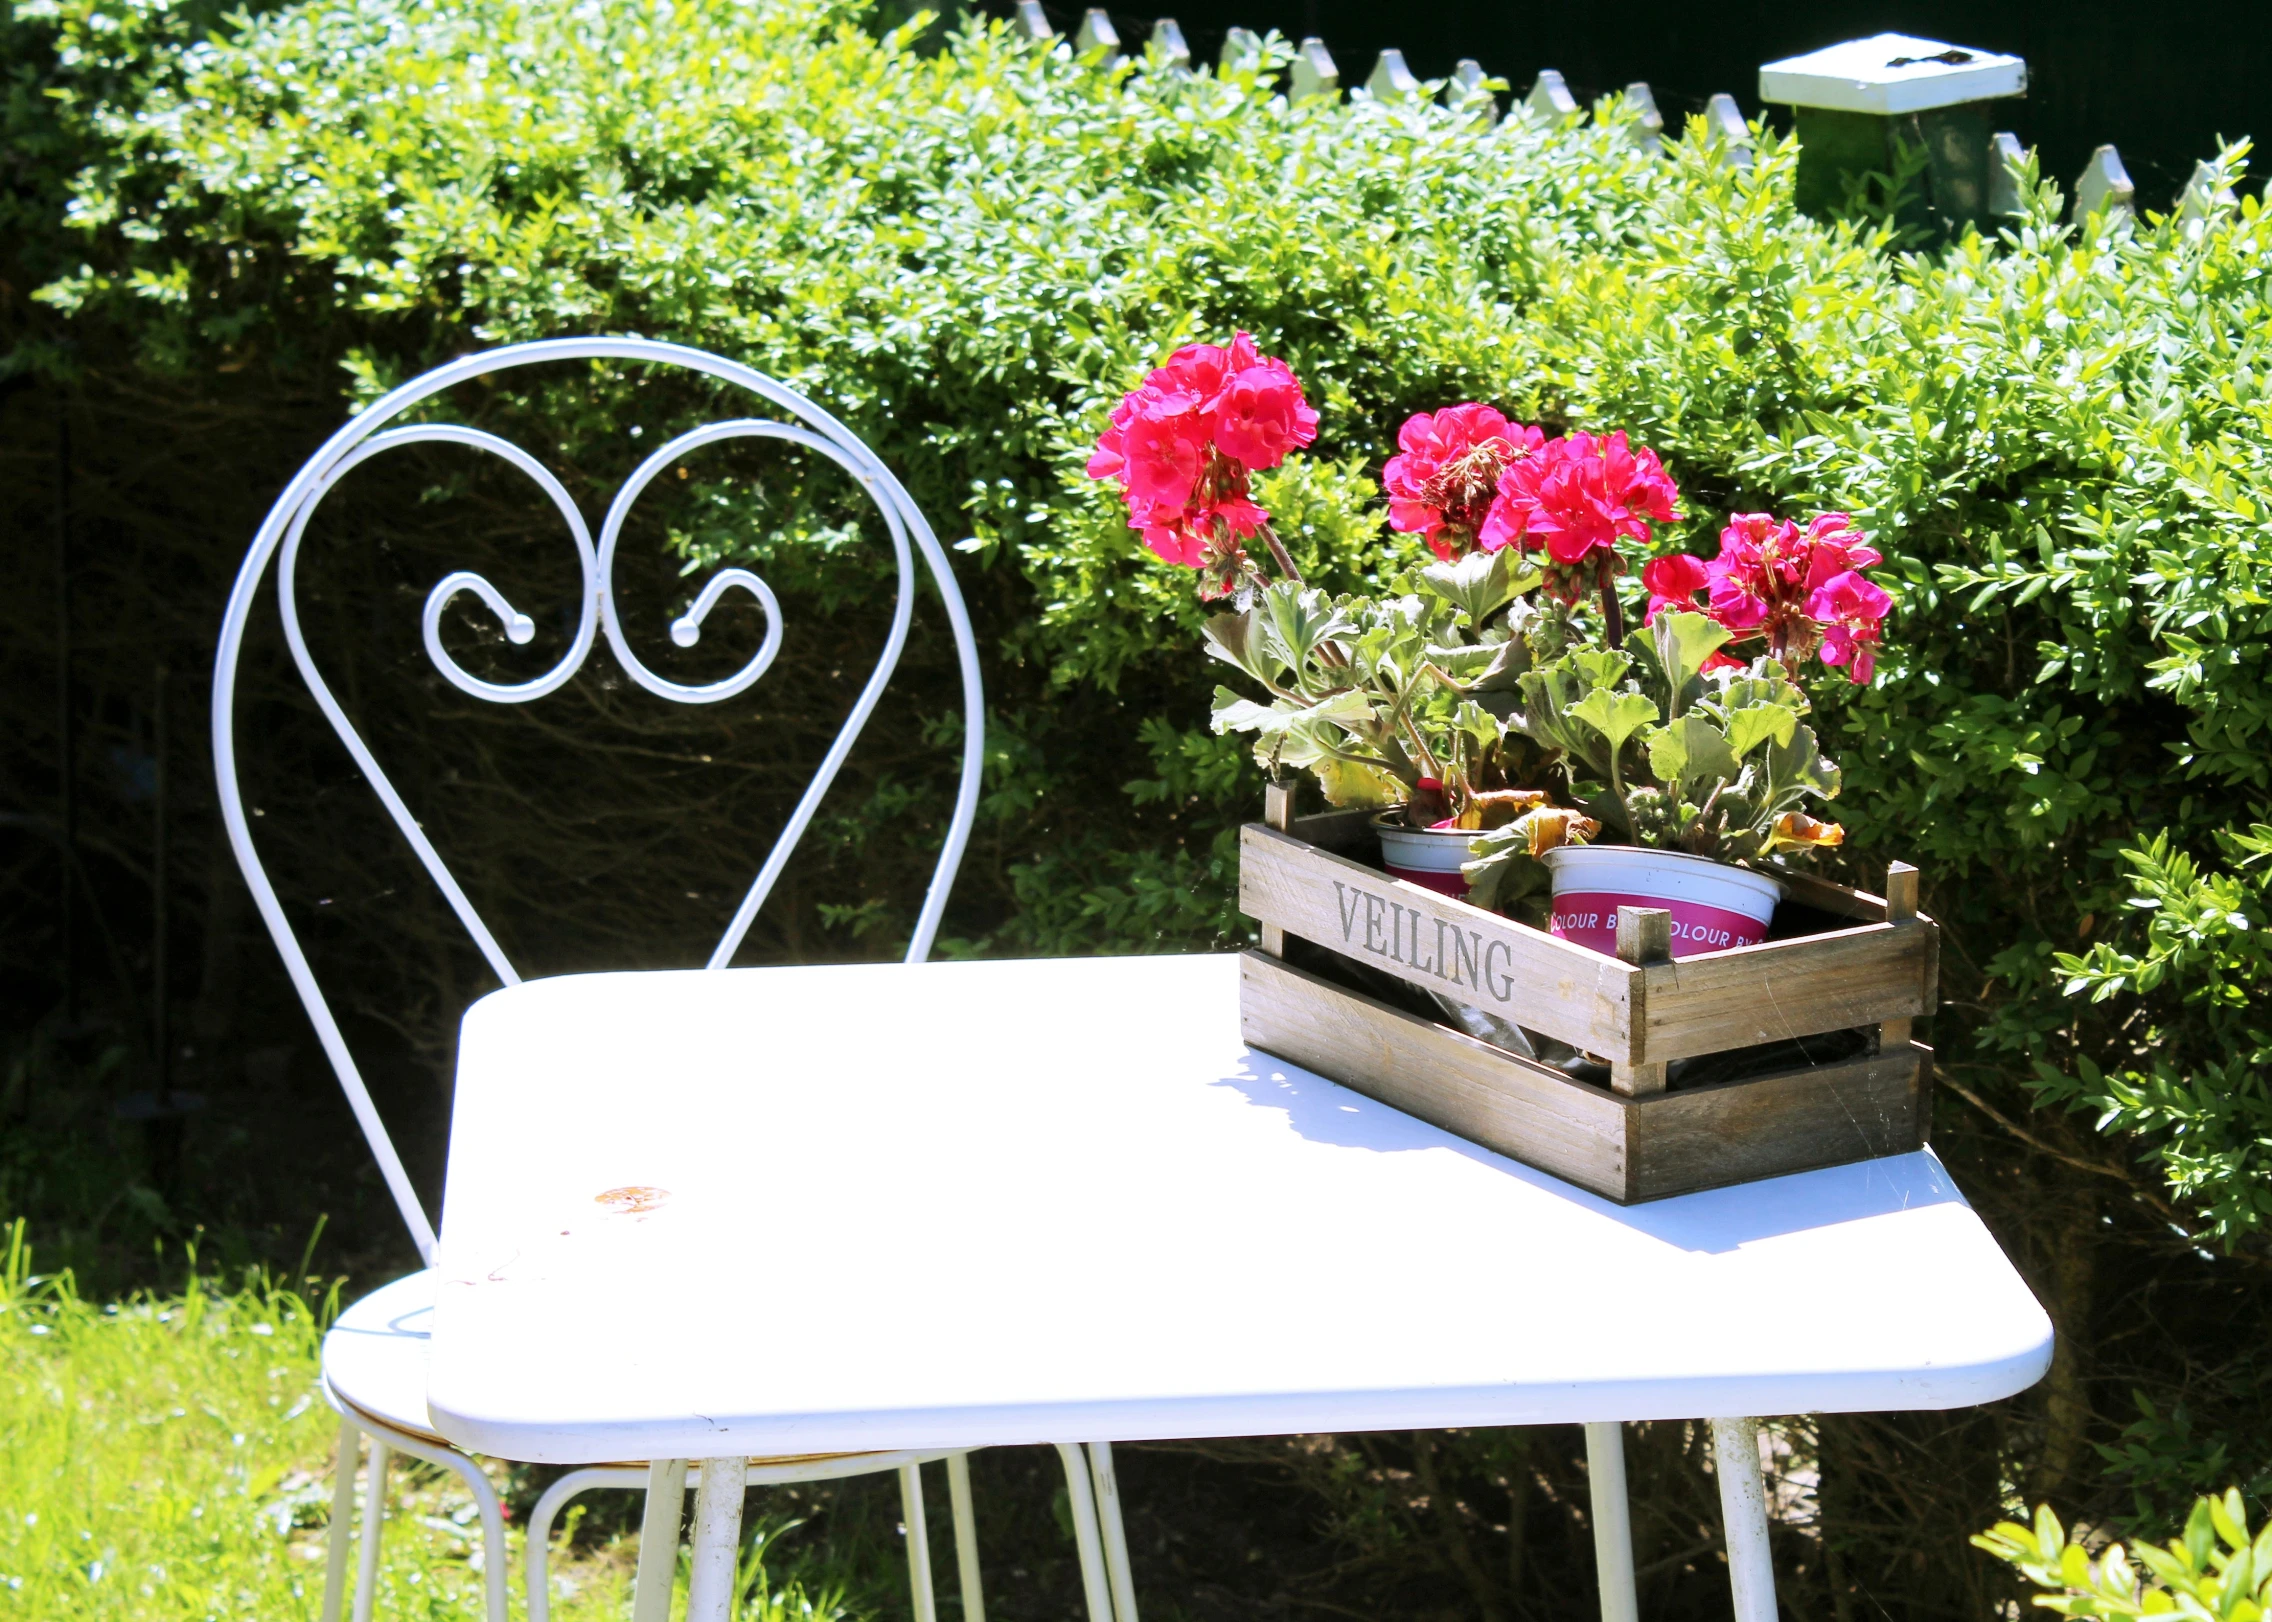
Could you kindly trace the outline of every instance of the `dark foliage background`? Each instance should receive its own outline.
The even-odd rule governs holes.
[[[1821,717],[1847,773],[1852,876],[1910,856],[1947,931],[1938,1147],[2055,1314],[2060,1360],[2039,1390],[1977,1413],[1795,1420],[1779,1428],[1781,1561],[1795,1613],[1986,1618],[2013,1590],[1964,1536],[2035,1495],[2100,1524],[2160,1530],[2198,1487],[2265,1484],[2263,1037],[2250,1022],[2267,909],[2250,829],[2262,815],[2272,246],[2253,199],[2205,223],[2070,226],[2047,188],[2008,238],[1906,257],[1888,228],[1795,216],[1787,145],[1739,177],[1698,144],[1646,159],[1608,117],[1573,130],[1279,103],[1264,83],[1115,73],[981,29],[919,56],[832,7],[305,6],[235,21],[208,7],[78,0],[18,5],[0,31],[8,117],[0,157],[0,509],[14,586],[0,597],[0,994],[8,1035],[0,1200],[96,1287],[148,1276],[152,1248],[202,1232],[209,1263],[292,1262],[324,1212],[323,1263],[369,1281],[403,1265],[407,1249],[218,837],[203,745],[206,670],[230,577],[270,497],[351,404],[450,355],[517,338],[629,329],[735,353],[808,389],[875,443],[950,539],[983,641],[992,713],[986,798],[944,949],[993,953],[1217,948],[1240,943],[1229,844],[1259,785],[1235,746],[1209,736],[1188,580],[1146,562],[1079,466],[1109,404],[1166,348],[1243,324],[1298,368],[1327,422],[1317,452],[1261,490],[1329,584],[1390,582],[1413,558],[1382,534],[1370,476],[1408,411],[1477,396],[1550,423],[1626,427],[1667,455],[1701,548],[1731,506],[1849,507],[1885,547],[1901,611],[1884,679]],[[358,472],[311,542],[304,607],[330,679],[526,970],[699,961],[821,748],[880,631],[875,539],[848,493],[793,457],[708,453],[642,511],[625,571],[635,638],[658,669],[715,675],[758,633],[743,609],[683,655],[659,634],[704,567],[758,564],[790,607],[783,661],[749,704],[678,711],[635,692],[599,652],[572,696],[509,712],[466,702],[424,663],[416,610],[443,571],[482,568],[540,620],[527,651],[460,614],[450,644],[474,667],[525,676],[555,654],[569,551],[525,489],[451,451],[396,455]],[[1213,1444],[1129,1459],[1141,1582],[1200,1615],[1559,1615],[1591,1590],[1578,1438],[1548,1431]],[[455,1013],[490,982],[298,687],[264,607],[239,708],[261,838],[421,1182],[436,1186]],[[956,759],[950,655],[925,604],[904,677],[743,962],[890,955],[911,919]],[[540,448],[592,513],[647,445],[713,411],[704,392],[601,366],[460,394],[451,413]],[[1719,1614],[1716,1519],[1695,1433],[1655,1425],[1633,1440],[1650,1614]],[[1045,1459],[997,1460],[1004,1617],[1047,1614],[1064,1579]],[[164,1076],[207,1101],[180,1129],[119,1113]],[[161,777],[170,908],[159,954],[152,903]]]

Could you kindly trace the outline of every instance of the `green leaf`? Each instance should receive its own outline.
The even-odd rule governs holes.
[[[1736,757],[1747,756],[1764,741],[1771,740],[1779,745],[1788,746],[1798,722],[1796,711],[1777,704],[1753,704],[1735,710],[1728,715],[1726,742]]]
[[[1787,743],[1769,742],[1767,757],[1768,811],[1778,814],[1809,794],[1827,800],[1838,793],[1841,775],[1835,765],[1820,755],[1813,729],[1798,724]]]
[[[1650,628],[1660,666],[1673,693],[1679,693],[1701,673],[1704,663],[1731,640],[1733,633],[1703,614],[1685,611],[1670,611],[1659,614]]]
[[[1336,807],[1385,806],[1404,800],[1406,791],[1402,782],[1384,770],[1334,757],[1326,757],[1309,764],[1327,803]]]
[[[1205,651],[1211,656],[1231,664],[1265,686],[1276,686],[1283,666],[1268,654],[1254,610],[1214,615],[1204,621],[1201,628]]]
[[[1478,626],[1516,594],[1511,575],[1512,548],[1491,552],[1477,552],[1457,561],[1432,563],[1421,571],[1422,579],[1440,596],[1455,606],[1471,626]]]
[[[1618,750],[1635,731],[1656,721],[1660,712],[1655,702],[1641,694],[1619,693],[1597,686],[1567,712],[1592,727],[1607,739],[1612,751]]]
[[[1661,782],[1679,784],[1685,789],[1706,789],[1708,785],[1736,778],[1742,767],[1728,738],[1701,716],[1690,713],[1649,734],[1646,744],[1650,769]],[[1701,792],[1690,796],[1701,799]]]
[[[1632,664],[1631,657],[1621,651],[1588,647],[1573,649],[1566,661],[1578,674],[1585,686],[1596,689],[1614,688],[1622,681]]]

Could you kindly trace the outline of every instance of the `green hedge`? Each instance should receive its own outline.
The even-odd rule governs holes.
[[[975,537],[960,561],[982,613],[997,731],[985,818],[1003,876],[959,915],[972,950],[1152,949],[1236,943],[1231,832],[1259,792],[1236,741],[1211,738],[1189,577],[1150,562],[1081,463],[1113,400],[1171,347],[1244,327],[1297,370],[1323,420],[1316,451],[1260,488],[1321,579],[1350,588],[1412,567],[1417,547],[1385,530],[1372,481],[1405,414],[1472,397],[1548,425],[1623,429],[1660,452],[1688,499],[1665,544],[1705,551],[1728,509],[1849,510],[1888,556],[1879,576],[1898,599],[1878,682],[1827,705],[1823,739],[1845,769],[1850,876],[1913,860],[1947,935],[1938,1041],[1958,1128],[2015,1132],[2148,1254],[2263,1256],[2271,1042],[2245,1016],[2267,969],[2247,931],[2272,921],[2255,867],[2205,900],[2169,851],[2227,864],[2263,848],[2219,845],[2263,818],[2272,727],[2272,228],[2252,198],[2201,221],[2063,223],[2049,185],[2003,235],[1909,256],[1868,219],[1823,225],[1792,211],[1793,146],[1771,142],[1741,171],[1694,135],[1663,158],[1636,152],[1612,105],[1565,129],[1371,105],[1290,107],[1252,73],[1189,77],[1077,59],[978,25],[927,56],[818,0],[584,8],[478,0],[303,4],[205,37],[161,0],[18,0],[10,138],[46,142],[19,164],[17,263],[42,268],[44,316],[16,328],[16,365],[67,372],[71,334],[119,333],[155,375],[252,374],[359,397],[472,345],[587,331],[638,331],[732,353],[810,390],[875,442],[943,531]],[[2270,1455],[2241,1386],[2204,1375],[2193,1400],[2238,1429],[2151,1413],[2119,1440],[2117,1470],[2146,1518],[2177,1512],[2188,1473],[2261,1470]],[[2070,1364],[2035,1440],[2077,1489],[2085,1439],[2115,1446],[2121,1383],[2093,1399]],[[2213,942],[2138,966],[2140,907],[2183,895]],[[702,557],[779,550],[724,514],[683,542]],[[2125,850],[2162,837],[2160,866],[2138,890]],[[38,202],[69,171],[69,226]]]

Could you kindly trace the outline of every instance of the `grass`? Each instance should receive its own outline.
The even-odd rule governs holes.
[[[288,1287],[258,1273],[227,1289],[191,1270],[181,1291],[100,1304],[81,1298],[69,1273],[35,1276],[21,1221],[9,1228],[0,1279],[0,1616],[35,1622],[312,1620],[319,1612],[337,1422],[318,1391],[318,1350],[338,1295]],[[473,1501],[455,1475],[412,1461],[393,1467],[377,1616],[443,1622],[482,1616],[479,1525]],[[844,1581],[767,1572],[766,1553],[796,1522],[758,1516],[745,1548],[742,1622],[865,1622]],[[555,1561],[553,1617],[565,1622],[626,1616],[637,1536],[622,1532]],[[511,1527],[513,1614],[521,1615],[521,1535]]]

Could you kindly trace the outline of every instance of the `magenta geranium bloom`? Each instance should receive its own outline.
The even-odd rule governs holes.
[[[1258,352],[1251,337],[1241,331],[1228,346],[1198,344],[1179,349],[1116,407],[1086,466],[1090,478],[1121,483],[1127,500],[1130,527],[1139,531],[1145,546],[1163,560],[1208,572],[1202,595],[1226,596],[1251,572],[1240,542],[1264,529],[1270,515],[1250,499],[1248,474],[1277,466],[1291,451],[1313,443],[1319,422],[1289,367]]]
[[[1440,559],[1455,561],[1476,545],[1505,468],[1540,448],[1546,436],[1538,427],[1512,424],[1493,407],[1472,402],[1411,416],[1399,432],[1400,455],[1389,459],[1381,475],[1392,529],[1421,535]]]
[[[1602,437],[1578,432],[1544,444],[1537,452],[1514,463],[1502,476],[1480,539],[1486,551],[1517,545],[1528,551],[1543,547],[1555,562],[1575,566],[1595,553],[1612,554],[1621,537],[1647,543],[1652,536],[1651,522],[1675,519],[1678,490],[1653,451],[1631,448],[1621,430]]]
[[[1882,623],[1893,605],[1889,594],[1851,569],[1831,578],[1808,596],[1808,612],[1822,630],[1821,658],[1825,665],[1845,667],[1852,682],[1865,685],[1873,678],[1875,654]]]
[[[1661,611],[1667,608],[1694,611],[1698,606],[1696,598],[1709,587],[1710,575],[1703,560],[1684,554],[1672,554],[1651,560],[1642,570],[1642,580],[1650,596],[1644,624],[1652,624]]]
[[[1679,554],[1656,559],[1644,568],[1643,577],[1651,592],[1649,619],[1665,608],[1693,608],[1698,591],[1706,595],[1705,612],[1743,640],[1760,636],[1770,653],[1794,673],[1807,657],[1818,654],[1825,665],[1845,668],[1851,682],[1865,684],[1872,680],[1881,624],[1893,606],[1891,596],[1860,573],[1883,559],[1843,512],[1816,516],[1803,532],[1795,523],[1763,513],[1735,513],[1722,531],[1719,556],[1708,561]]]

